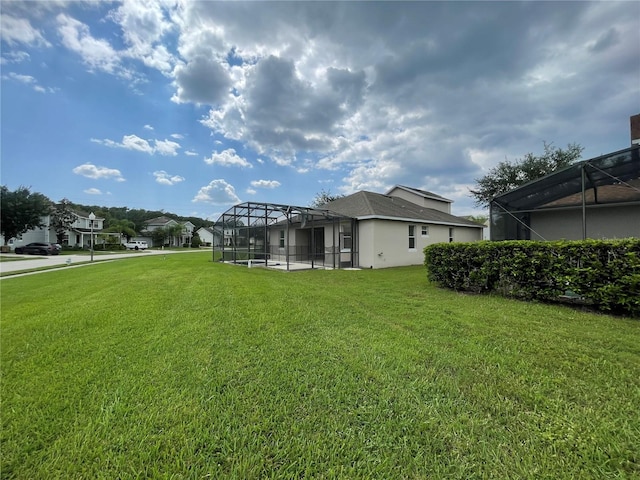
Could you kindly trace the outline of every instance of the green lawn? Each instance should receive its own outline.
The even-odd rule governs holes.
[[[457,294],[428,285],[423,266],[382,270],[281,272],[212,263],[210,252],[142,257],[1,280],[1,478],[326,478],[585,479],[640,478],[640,322],[553,306],[523,303],[500,298]]]

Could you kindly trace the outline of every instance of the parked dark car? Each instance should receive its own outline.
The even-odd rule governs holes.
[[[51,255],[58,255],[61,250],[61,246],[57,243],[35,242],[23,246],[15,247],[15,254],[28,254]]]

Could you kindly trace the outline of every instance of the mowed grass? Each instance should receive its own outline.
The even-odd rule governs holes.
[[[640,478],[640,321],[583,312],[564,307],[525,303],[493,297],[463,295],[430,286],[423,267],[354,271],[280,272],[213,263],[210,253],[135,258],[1,281],[2,432],[0,449],[2,478],[382,478],[479,478]]]

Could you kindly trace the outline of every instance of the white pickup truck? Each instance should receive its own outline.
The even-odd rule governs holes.
[[[148,248],[148,245],[146,241],[129,241],[131,242],[124,243],[124,245],[126,249],[137,250],[144,250]]]

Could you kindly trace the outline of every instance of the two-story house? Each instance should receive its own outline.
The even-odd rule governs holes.
[[[161,216],[145,221],[142,234],[141,239],[146,240],[152,246],[162,246],[155,244],[153,232],[159,229],[163,229],[169,234],[165,237],[164,246],[176,247],[191,243],[191,239],[195,228],[195,225],[189,221],[181,223],[171,218],[165,216]]]
[[[75,210],[72,212],[75,217],[74,221],[65,232],[62,241],[62,245],[81,248],[90,248],[92,242],[91,235],[93,231],[94,238],[101,232],[104,227],[104,218],[97,217],[91,221],[90,217],[91,213]],[[47,242],[58,243],[58,240],[55,229],[52,224],[52,215],[46,215],[42,217],[43,227],[30,230],[24,233],[17,238],[9,239],[8,244],[12,250],[17,246],[24,245],[34,242]]]

